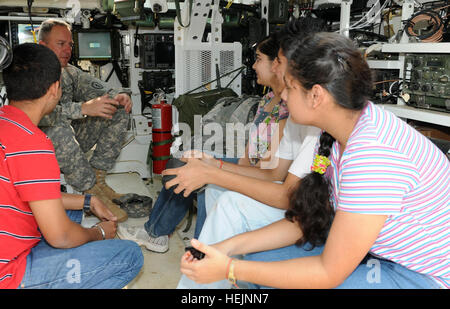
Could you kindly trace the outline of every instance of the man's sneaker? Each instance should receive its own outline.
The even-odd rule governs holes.
[[[131,240],[135,242],[141,246],[145,246],[149,250],[154,252],[163,253],[167,252],[169,248],[168,240],[169,240],[168,235],[164,235],[156,238],[149,236],[143,226],[131,226],[124,224],[119,224],[117,232],[118,236],[122,239]]]

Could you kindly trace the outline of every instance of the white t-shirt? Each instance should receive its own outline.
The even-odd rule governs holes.
[[[283,131],[283,136],[276,154],[279,158],[293,161],[288,171],[290,173],[302,179],[306,174],[310,173],[316,146],[320,137],[321,129],[314,127],[294,123],[289,116]]]

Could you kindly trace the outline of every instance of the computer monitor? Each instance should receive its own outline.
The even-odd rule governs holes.
[[[11,42],[10,42],[13,47],[20,44],[27,43],[35,43],[33,35],[32,30],[31,24],[28,22],[10,22],[10,28]],[[37,39],[38,32],[39,30],[40,24],[34,24],[33,22],[33,28],[35,32],[36,36],[36,41]]]
[[[159,68],[174,68],[175,62],[175,47],[174,43],[169,41],[170,42],[158,42],[156,43],[155,54],[157,66]]]
[[[174,35],[171,33],[167,34],[157,33],[145,33],[140,35],[140,45],[141,45],[139,49],[140,53],[141,67],[144,69],[175,69],[175,54]]]
[[[78,31],[74,32],[74,55],[77,60],[110,60],[113,58],[112,45],[112,34],[110,31],[94,30],[89,31]]]

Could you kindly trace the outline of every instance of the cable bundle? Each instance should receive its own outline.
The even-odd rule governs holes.
[[[420,11],[412,16],[406,23],[405,30],[408,36],[416,37],[423,42],[438,42],[442,41],[444,29],[444,23],[442,19],[438,13],[432,10],[426,10]],[[415,29],[416,26],[421,26],[422,24],[426,24],[426,30],[422,33],[420,33],[419,29]]]
[[[381,7],[375,13],[375,9],[380,5],[380,0],[378,0],[362,18],[350,26],[348,30],[361,29],[371,26],[372,26],[375,21],[380,15],[385,8],[389,5],[391,1],[389,0],[385,1]]]
[[[1,35],[0,38],[0,71],[1,71],[7,67],[8,67],[11,62],[13,57],[12,50],[6,39],[4,39]],[[1,86],[0,89],[1,91]],[[1,97],[0,100],[1,102]]]

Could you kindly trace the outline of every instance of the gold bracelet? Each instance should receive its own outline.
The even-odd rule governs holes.
[[[227,276],[228,281],[236,287],[237,287],[236,280],[236,278],[234,274],[234,265],[235,259],[231,259],[230,263],[229,261],[228,272],[228,278]]]

